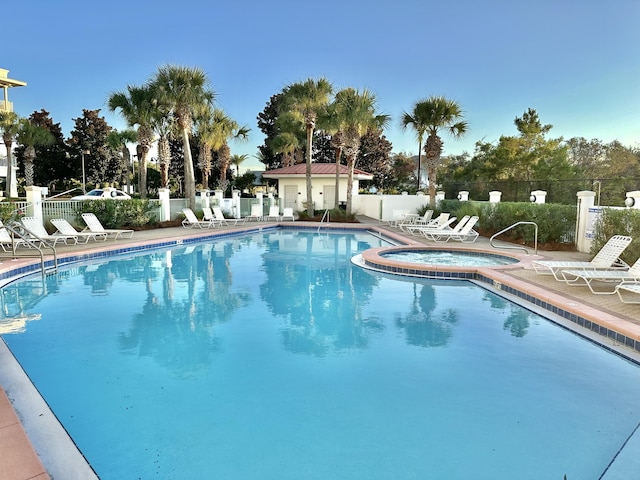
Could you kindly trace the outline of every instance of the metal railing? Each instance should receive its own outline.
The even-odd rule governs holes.
[[[326,209],[321,219],[318,229],[318,234],[320,231],[320,229],[326,217],[327,224],[328,223],[330,223],[330,213],[329,215],[330,210],[328,209]]]
[[[520,221],[494,234],[490,239],[490,243],[493,248],[511,249],[515,249],[524,250],[526,254],[529,254],[529,250],[524,247],[515,246],[507,245],[501,246],[497,246],[492,242],[496,237],[512,229],[517,226],[522,225],[531,225],[535,226],[534,243],[534,254],[537,255],[538,247],[538,225],[534,222],[524,221]]]
[[[41,238],[29,231],[19,222],[12,221],[2,226],[9,232],[12,240],[11,251],[13,258],[26,257],[36,257],[36,254],[28,254],[35,249],[40,257],[41,271],[43,277],[47,272],[45,264],[43,248],[52,250],[53,256],[53,272],[57,271],[58,263],[57,256],[57,252],[54,246],[44,239]],[[22,243],[26,244],[26,249],[22,250],[18,253],[18,243]],[[17,237],[22,242],[16,242]]]

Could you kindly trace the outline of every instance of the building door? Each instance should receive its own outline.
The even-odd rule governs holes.
[[[323,185],[323,209],[331,209],[335,208],[335,185]]]
[[[284,192],[284,208],[293,208],[295,212],[298,208],[297,203],[297,197],[298,187],[294,185],[285,185]]]

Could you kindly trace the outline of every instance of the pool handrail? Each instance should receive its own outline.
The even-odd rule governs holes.
[[[490,245],[495,248],[510,249],[519,249],[524,250],[528,256],[529,252],[525,247],[505,245],[506,246],[498,246],[494,245],[493,240],[498,236],[510,230],[519,225],[532,225],[535,227],[534,240],[534,255],[537,255],[538,249],[538,227],[537,223],[529,221],[519,221],[508,227],[494,234],[490,239]]]
[[[53,253],[53,272],[57,271],[58,264],[57,257],[57,252],[54,246],[45,239],[41,238],[30,232],[20,223],[16,221],[10,221],[2,226],[11,234],[12,242],[12,255],[14,259],[20,257],[33,257],[33,255],[18,254],[16,249],[17,245],[15,238],[17,237],[27,245],[29,249],[34,249],[38,251],[40,257],[41,271],[43,276],[47,274],[45,265],[44,254],[42,247],[45,247],[51,249]]]

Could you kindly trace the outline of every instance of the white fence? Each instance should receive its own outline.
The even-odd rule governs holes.
[[[360,214],[385,222],[393,219],[395,211],[401,210],[410,213],[416,213],[418,209],[423,207],[429,203],[429,196],[423,195],[359,195],[353,198],[358,200],[354,204],[354,212]]]

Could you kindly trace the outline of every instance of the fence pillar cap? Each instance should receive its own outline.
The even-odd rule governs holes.
[[[593,191],[589,190],[585,191],[580,191],[575,194],[579,197],[595,197],[596,195],[597,194]]]

